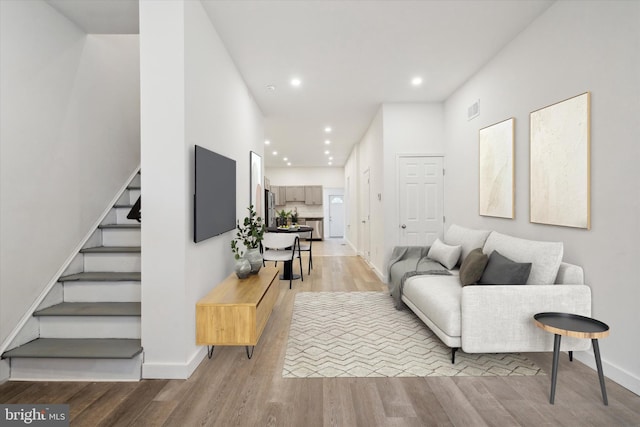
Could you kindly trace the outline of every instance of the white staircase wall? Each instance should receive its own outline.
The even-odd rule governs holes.
[[[77,282],[66,282],[64,285],[64,302],[141,302],[141,289],[140,282],[87,282],[79,281]]]
[[[122,229],[106,228],[102,230],[102,244],[105,246],[140,246],[141,232],[140,228],[128,229]]]
[[[141,253],[84,253],[84,272],[141,272]]]
[[[140,354],[131,359],[67,359],[45,358],[16,358],[11,361],[11,380],[23,381],[140,381],[143,356]]]
[[[141,337],[140,330],[140,316],[40,316],[40,338],[125,338],[138,339]]]

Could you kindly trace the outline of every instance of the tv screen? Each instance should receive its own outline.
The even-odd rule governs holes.
[[[236,225],[236,161],[196,145],[195,150],[195,183],[194,206],[194,242],[199,242],[234,229]]]

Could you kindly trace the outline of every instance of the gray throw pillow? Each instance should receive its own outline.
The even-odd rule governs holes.
[[[481,248],[476,248],[469,253],[462,263],[459,272],[460,279],[463,286],[474,284],[481,278],[489,260],[489,257],[483,253]]]
[[[490,256],[486,267],[478,283],[484,285],[522,285],[526,284],[528,278],[531,270],[531,263],[517,263],[501,255],[498,251],[494,250]]]

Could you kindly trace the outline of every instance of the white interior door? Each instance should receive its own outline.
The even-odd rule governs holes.
[[[344,221],[345,217],[344,200],[344,195],[329,195],[329,237],[344,237]]]
[[[417,245],[421,246],[430,245],[439,237],[443,236],[444,227],[443,192],[443,157],[410,157],[399,157],[398,163],[399,177],[399,239],[400,245]]]

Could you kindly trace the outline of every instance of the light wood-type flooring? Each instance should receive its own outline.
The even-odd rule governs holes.
[[[38,382],[10,382],[0,385],[0,403],[69,403],[72,426],[256,426],[512,426],[640,426],[640,397],[607,379],[606,383],[610,406],[603,406],[596,372],[577,361],[570,362],[564,353],[561,358],[555,404],[548,404],[550,376],[514,377],[348,378],[310,379],[282,379],[281,373],[295,294],[300,291],[381,291],[387,289],[361,258],[352,256],[338,257],[314,256],[314,271],[302,282],[296,281],[292,290],[288,290],[289,281],[280,281],[279,299],[251,360],[247,359],[244,347],[216,347],[212,360],[205,359],[188,380],[144,380],[136,383]],[[527,355],[550,372],[551,352]]]

